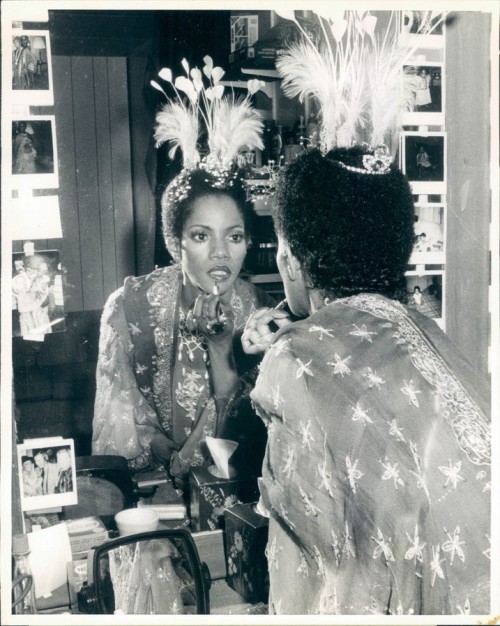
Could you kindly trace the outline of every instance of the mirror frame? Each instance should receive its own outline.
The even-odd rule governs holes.
[[[194,581],[197,601],[196,606],[196,614],[209,614],[209,600],[210,576],[206,564],[201,562],[195,542],[190,532],[185,529],[165,529],[129,535],[113,539],[89,550],[87,558],[87,589],[92,591],[92,613],[109,614],[94,582],[98,580],[98,570],[100,557],[105,553],[117,547],[144,540],[156,539],[181,540],[185,545],[192,567],[192,575]]]

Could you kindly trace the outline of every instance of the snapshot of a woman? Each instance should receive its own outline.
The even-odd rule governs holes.
[[[124,287],[111,296],[105,308],[102,320],[93,434],[93,454],[119,454],[126,457],[133,471],[162,466],[167,469],[176,486],[185,487],[190,467],[202,465],[207,458],[206,435],[235,440],[239,445],[233,461],[246,471],[259,475],[265,444],[265,428],[250,406],[248,394],[254,379],[244,375],[257,364],[245,361],[239,338],[247,318],[256,309],[271,302],[269,297],[239,277],[249,241],[252,210],[240,174],[231,161],[241,147],[259,145],[262,124],[246,99],[241,102],[219,97],[224,115],[237,106],[243,107],[241,119],[250,120],[251,133],[242,134],[237,128],[222,124],[219,132],[228,132],[233,153],[221,159],[215,147],[217,137],[212,135],[211,154],[200,161],[195,142],[190,144],[190,137],[180,139],[184,163],[184,169],[168,186],[162,198],[164,238],[175,263],[143,277],[126,279]],[[158,115],[157,140],[159,144],[171,140],[170,131],[182,106],[170,101]],[[199,124],[192,115],[194,129]]]
[[[488,614],[490,610],[490,538],[491,442],[487,385],[434,322],[401,302],[407,298],[405,273],[413,244],[414,209],[410,185],[384,146],[337,144],[338,136],[326,103],[321,102],[323,115],[322,148],[306,151],[285,167],[278,180],[273,218],[279,241],[277,260],[290,310],[304,319],[283,327],[270,339],[264,327],[273,312],[249,319],[242,343],[249,352],[259,351],[270,341],[251,397],[269,432],[263,468],[261,498],[270,515],[267,551],[270,582],[269,611],[274,614],[372,614],[409,615]],[[296,68],[319,55],[304,57],[307,43],[290,49],[277,62],[286,86],[303,87]],[[339,93],[339,101],[345,101],[349,94]]]

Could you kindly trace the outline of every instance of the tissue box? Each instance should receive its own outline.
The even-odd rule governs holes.
[[[190,470],[190,509],[191,529],[195,532],[210,530],[216,530],[224,527],[224,509],[230,507],[235,504],[255,501],[259,495],[256,477],[234,478],[227,479],[214,476],[209,472],[207,466]]]
[[[265,550],[268,537],[268,518],[262,516],[254,511],[255,504],[237,504],[224,512],[225,522],[225,552],[227,572],[226,579],[227,584],[249,602],[268,602],[269,585],[268,566]]]
[[[93,547],[101,544],[109,539],[109,533],[101,519],[97,516],[87,516],[89,517],[67,520],[65,522],[67,529],[71,547],[73,558],[81,558],[86,557],[87,552]]]

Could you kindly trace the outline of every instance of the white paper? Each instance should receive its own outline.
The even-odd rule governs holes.
[[[59,208],[59,201],[58,196],[41,196],[33,197],[27,197],[12,199],[10,208],[11,222],[11,237],[13,241],[17,240],[34,239],[56,239],[62,237],[62,231]]]
[[[67,563],[72,560],[72,555],[70,542],[65,522],[55,525],[27,535],[30,548],[30,563],[34,580],[36,598],[49,597],[55,589],[66,583],[67,579]]]

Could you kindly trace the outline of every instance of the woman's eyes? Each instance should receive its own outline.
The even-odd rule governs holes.
[[[209,234],[202,231],[192,232],[191,237],[194,241],[199,243],[207,241]],[[235,232],[237,233],[232,233],[227,236],[229,240],[234,243],[241,243],[246,238],[244,233]]]

